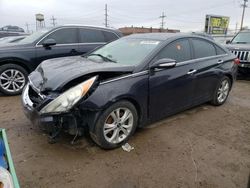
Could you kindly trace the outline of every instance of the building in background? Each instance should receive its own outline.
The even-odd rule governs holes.
[[[167,33],[175,33],[180,32],[180,30],[172,29],[166,29],[154,28],[136,27],[130,26],[132,27],[123,27],[118,29],[124,34],[122,35],[128,35],[136,33],[162,33],[160,32]]]

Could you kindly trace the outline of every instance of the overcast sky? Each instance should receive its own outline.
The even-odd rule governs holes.
[[[165,20],[165,28],[174,29],[179,29],[182,31],[202,31],[204,28],[205,15],[210,14],[221,15],[230,17],[230,29],[235,29],[237,21],[239,28],[242,11],[240,5],[244,0],[175,0],[122,0],[124,1],[118,0],[0,0],[0,27],[11,24],[12,25],[17,25],[26,29],[25,23],[29,24],[30,29],[35,30],[35,13],[41,13],[45,15],[45,25],[51,27],[51,17],[55,16],[57,25],[74,23],[103,26],[104,20],[104,12],[105,2],[108,6],[108,22],[111,27],[117,28],[125,26],[129,26],[160,27],[160,19],[159,17],[164,11],[167,16]],[[247,8],[246,11],[244,25],[250,27],[250,8]]]

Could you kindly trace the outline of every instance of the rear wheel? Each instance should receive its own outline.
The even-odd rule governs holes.
[[[98,120],[94,131],[91,135],[92,139],[101,147],[105,149],[110,149],[118,147],[127,141],[134,132],[136,128],[138,119],[138,117],[136,109],[133,104],[127,101],[121,101],[112,105],[104,111]]]
[[[214,94],[213,99],[211,102],[213,105],[219,106],[217,105],[222,105],[227,100],[231,87],[231,80],[227,77],[226,76],[222,78],[219,83]]]
[[[26,70],[22,67],[14,64],[8,64],[0,66],[0,92],[7,95],[16,95],[21,93],[22,91],[22,90],[27,82],[27,78],[28,74]]]

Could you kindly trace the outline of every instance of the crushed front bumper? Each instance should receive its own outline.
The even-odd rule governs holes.
[[[23,91],[22,96],[22,104],[24,113],[28,119],[32,122],[32,124],[39,126],[39,128],[46,131],[51,132],[57,127],[59,122],[59,118],[58,116],[50,115],[41,115],[34,106],[34,105],[29,96],[29,85],[26,85]]]

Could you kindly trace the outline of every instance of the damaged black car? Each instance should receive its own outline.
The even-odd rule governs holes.
[[[28,83],[23,91],[22,100],[25,114],[33,123],[37,124],[54,135],[59,134],[62,130],[76,136],[82,135],[85,130],[89,131],[91,138],[101,147],[107,149],[118,147],[129,139],[137,127],[142,127],[158,120],[202,103],[210,101],[214,105],[222,105],[226,100],[234,82],[237,69],[237,62],[236,57],[223,47],[204,37],[182,34],[160,34],[140,34],[124,37],[108,44],[84,56],[67,57],[47,60],[42,63],[30,74]]]

